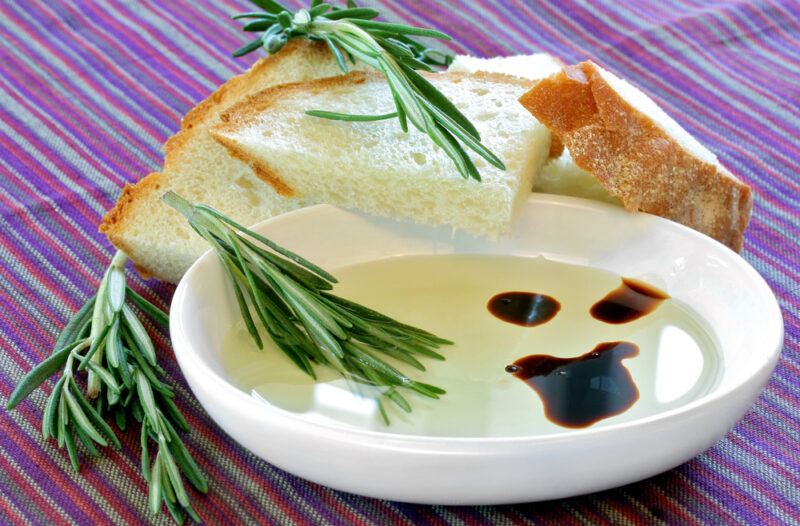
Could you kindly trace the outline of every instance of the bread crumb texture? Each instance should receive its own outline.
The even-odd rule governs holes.
[[[413,129],[404,134],[396,120],[358,123],[327,120],[306,115],[306,109],[358,114],[383,114],[394,110],[391,93],[382,77],[375,74],[354,73],[344,76],[268,89],[236,105],[223,115],[221,124],[212,128],[212,134],[237,157],[259,166],[270,174],[269,180],[280,180],[303,198],[361,210],[372,214],[407,219],[420,223],[435,225],[447,224],[474,234],[495,237],[509,230],[516,211],[532,188],[533,178],[549,155],[551,133],[518,104],[518,98],[531,85],[529,81],[501,74],[479,73],[444,73],[427,76],[476,126],[484,144],[504,161],[507,169],[503,171],[491,166],[479,156],[471,155],[482,177],[482,182],[463,179],[443,150],[434,145],[428,136]]]

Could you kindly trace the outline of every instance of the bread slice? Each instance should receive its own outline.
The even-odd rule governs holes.
[[[519,100],[533,115],[560,137],[579,167],[587,171],[612,195],[620,199],[627,209],[645,211],[679,222],[714,238],[735,250],[740,250],[752,207],[751,189],[720,164],[717,158],[656,105],[652,99],[633,86],[591,62],[586,62],[566,67],[560,72],[538,83]]]
[[[519,204],[530,192],[533,177],[546,159],[550,146],[550,132],[516,102],[531,83],[508,75],[447,73],[429,75],[428,79],[473,122],[481,135],[482,142],[505,162],[507,170],[502,171],[473,156],[483,182],[462,179],[443,150],[435,146],[428,136],[413,129],[403,134],[396,119],[376,122],[339,122],[308,116],[303,112],[309,109],[358,114],[384,114],[394,110],[392,95],[383,77],[376,74],[353,73],[345,76],[268,89],[237,105],[222,115],[223,123],[212,128],[212,135],[236,157],[246,160],[276,188],[288,187],[298,195],[317,201],[432,225],[447,224],[474,234],[494,237],[508,230]]]
[[[231,157],[208,133],[208,128],[219,121],[220,112],[248,95],[274,85],[340,74],[340,70],[324,45],[302,41],[292,41],[278,54],[259,60],[250,70],[229,80],[193,109],[183,118],[180,130],[166,143],[164,167],[161,172],[152,173],[134,185],[125,187],[116,205],[105,217],[100,227],[114,246],[125,251],[143,273],[171,282],[177,282],[190,265],[208,248],[205,242],[191,230],[185,219],[160,201],[164,191],[172,189],[191,200],[209,204],[245,224],[251,224],[271,216],[305,205],[306,201],[292,198],[289,188],[264,184],[249,165]]]

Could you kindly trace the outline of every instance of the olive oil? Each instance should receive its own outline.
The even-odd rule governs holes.
[[[507,366],[529,355],[549,355],[560,358],[574,358],[585,354],[605,342],[627,341],[639,347],[640,353],[623,361],[640,395],[628,410],[592,424],[597,427],[644,417],[686,404],[708,392],[716,384],[722,365],[712,337],[689,307],[669,298],[647,315],[625,324],[610,324],[591,317],[592,306],[621,284],[620,276],[602,270],[535,257],[475,255],[399,256],[334,270],[338,281],[334,293],[455,342],[440,349],[446,361],[423,360],[426,372],[384,358],[415,379],[441,387],[448,393],[436,401],[411,394],[413,411],[407,414],[387,403],[391,425],[384,425],[373,400],[353,392],[349,384],[327,368],[317,367],[318,378],[316,382],[296,368],[265,336],[265,350],[257,350],[242,323],[236,326],[225,339],[221,359],[230,381],[266,404],[318,420],[395,433],[459,437],[514,436],[548,434],[569,431],[546,417],[544,404],[531,387],[505,370]],[[532,326],[510,323],[492,314],[487,307],[492,298],[506,291],[530,292],[556,299],[561,307],[544,323]]]

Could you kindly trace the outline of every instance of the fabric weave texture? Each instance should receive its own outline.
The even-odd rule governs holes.
[[[163,332],[155,332],[162,362],[178,390],[177,401],[194,430],[185,440],[211,481],[209,495],[195,499],[198,512],[207,524],[447,524],[800,524],[800,139],[800,3],[789,0],[720,1],[696,0],[643,1],[424,0],[385,1],[379,6],[387,19],[434,27],[453,35],[455,52],[488,56],[547,51],[570,64],[590,57],[643,89],[756,191],[755,207],[742,254],[765,278],[779,298],[786,325],[786,342],[776,371],[752,410],[715,447],[680,467],[647,480],[605,492],[551,502],[509,506],[469,507],[424,506],[381,501],[338,492],[297,478],[254,457],[227,437],[207,416],[185,385]],[[234,60],[229,54],[247,40],[230,15],[253,8],[243,0],[6,0],[0,3],[0,316],[0,401],[4,405],[20,376],[47,355],[63,323],[93,291],[113,251],[97,228],[101,216],[112,206],[122,186],[160,168],[163,142],[178,129],[180,117],[224,80],[250,66],[256,55]],[[167,516],[147,514],[146,485],[138,470],[139,433],[120,433],[124,448],[84,464],[80,475],[72,471],[66,453],[40,437],[39,421],[52,381],[12,412],[0,410],[0,524],[172,524]],[[164,308],[174,288],[130,274],[133,287]]]

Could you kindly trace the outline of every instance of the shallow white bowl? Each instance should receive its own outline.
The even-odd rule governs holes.
[[[208,252],[193,265],[177,288],[170,313],[171,336],[178,362],[194,394],[221,428],[256,455],[289,472],[336,489],[384,499],[433,504],[498,504],[552,499],[596,491],[640,480],[681,464],[717,442],[750,407],[773,371],[783,342],[783,324],[777,302],[764,280],[738,255],[708,237],[666,220],[645,214],[630,214],[614,206],[574,198],[533,194],[525,204],[510,236],[495,242],[455,233],[448,228],[432,228],[370,217],[324,205],[303,209],[260,223],[254,229],[334,273],[338,267],[391,256],[460,253],[504,254],[523,256],[543,255],[556,260],[596,267],[620,274],[642,276],[688,305],[704,319],[719,344],[724,370],[712,392],[682,407],[634,421],[543,436],[496,438],[449,438],[400,435],[314,421],[258,401],[227,381],[219,359],[222,339],[239,318],[238,308],[215,255]]]

